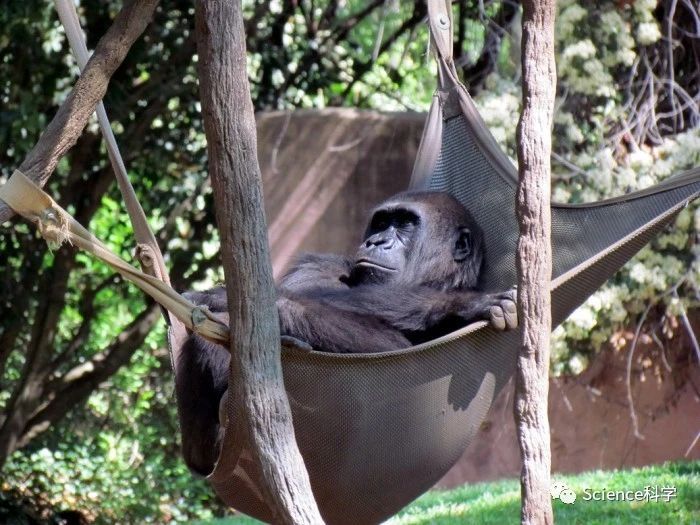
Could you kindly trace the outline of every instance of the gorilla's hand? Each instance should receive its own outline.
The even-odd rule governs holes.
[[[516,292],[514,289],[505,292],[495,293],[486,293],[471,291],[459,292],[457,299],[459,305],[453,310],[466,324],[487,319],[496,330],[511,330],[517,328],[518,324],[516,304],[515,303]]]
[[[510,291],[494,294],[488,294],[487,297],[491,303],[488,309],[488,318],[493,328],[497,330],[512,330],[518,327],[518,320],[516,302],[516,290],[508,290]]]

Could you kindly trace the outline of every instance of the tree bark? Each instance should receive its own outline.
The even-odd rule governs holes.
[[[519,170],[519,181],[517,195],[517,212],[520,228],[517,259],[519,312],[522,328],[516,375],[514,413],[522,460],[521,483],[521,524],[553,524],[550,484],[551,452],[547,412],[551,317],[550,283],[552,270],[551,252],[550,181],[551,134],[556,81],[554,55],[554,30],[555,0],[524,0],[523,5],[522,65],[523,75],[523,108],[517,131]]]
[[[230,319],[231,377],[236,379],[229,387],[229,397],[235,405],[237,421],[261,468],[265,498],[274,513],[276,523],[323,523],[315,503],[304,464],[295,441],[290,409],[283,382],[280,355],[280,337],[262,197],[260,168],[257,159],[256,128],[247,75],[244,25],[241,1],[198,0],[196,4],[196,27],[199,61],[200,93],[208,151],[209,165],[221,241],[221,250],[226,280]]]
[[[149,22],[159,0],[127,0],[111,27],[99,42],[85,69],[73,88],[46,129],[20,166],[21,171],[39,185],[43,186],[55,168],[58,162],[77,141],[97,105],[105,95],[111,77],[122,62],[131,46],[143,32]],[[13,217],[15,213],[0,199],[0,224]]]

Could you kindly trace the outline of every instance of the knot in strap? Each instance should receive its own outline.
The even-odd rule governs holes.
[[[205,306],[195,306],[191,312],[191,320],[193,328],[197,329],[202,326],[209,317],[210,313],[209,309]]]
[[[139,243],[135,250],[135,255],[136,259],[140,261],[141,265],[145,268],[153,269],[156,258],[152,247],[148,245],[143,243]]]

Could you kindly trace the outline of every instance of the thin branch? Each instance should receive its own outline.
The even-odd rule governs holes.
[[[643,435],[640,433],[638,419],[634,405],[634,401],[632,393],[631,380],[633,356],[636,349],[640,333],[647,316],[653,305],[649,304],[643,313],[637,325],[631,346],[627,356],[626,365],[626,393],[630,415],[633,427],[633,433],[636,439],[645,439]]]
[[[95,388],[115,373],[118,369],[129,361],[134,353],[142,344],[159,319],[161,309],[153,302],[130,323],[124,329],[107,348],[88,361],[75,367],[56,381],[44,395],[46,401],[40,410],[36,411],[24,427],[16,448],[21,448],[60,419],[75,406],[84,402]]]
[[[377,55],[382,54],[392,46],[401,36],[410,31],[422,20],[425,15],[425,5],[422,3],[417,3],[411,16],[401,24],[399,28],[392,33],[380,46]],[[371,59],[368,61],[359,63],[353,66],[354,74],[352,80],[348,83],[340,98],[346,98],[352,90],[354,86],[372,67],[374,63]]]
[[[680,311],[680,316],[689,338],[692,346],[695,352],[696,358],[698,363],[700,364],[700,346],[691,324],[687,315],[685,308],[680,300],[680,299],[676,290],[673,290],[673,296],[679,301]]]
[[[687,459],[690,455],[690,453],[693,449],[697,443],[700,438],[700,432],[698,432],[686,451],[684,455]]]

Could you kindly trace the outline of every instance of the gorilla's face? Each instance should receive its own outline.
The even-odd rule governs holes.
[[[422,225],[418,214],[404,207],[381,207],[374,212],[365,234],[365,238],[358,250],[355,260],[355,266],[353,270],[361,281],[374,282],[387,282],[397,280],[406,273],[413,245],[419,235]]]
[[[425,285],[451,289],[476,287],[482,256],[480,230],[463,206],[448,194],[436,192],[417,192],[400,194],[390,199],[374,210],[362,242],[355,257],[355,263],[350,276],[350,284],[378,284]]]

